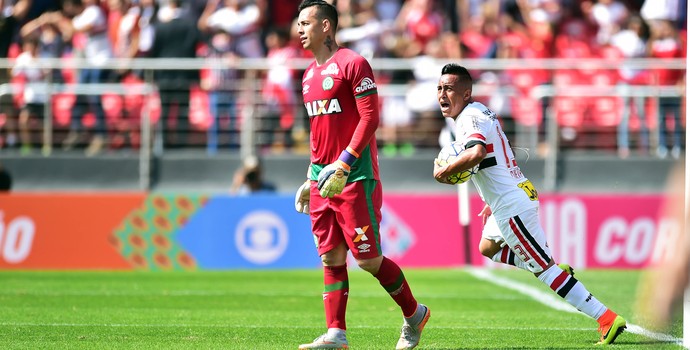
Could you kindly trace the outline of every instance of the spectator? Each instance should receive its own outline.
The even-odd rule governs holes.
[[[199,28],[203,31],[227,33],[230,37],[230,44],[239,56],[247,58],[259,58],[265,55],[262,44],[260,34],[261,25],[264,16],[255,2],[247,0],[223,0],[223,6],[208,15],[208,9],[215,9],[220,0],[210,0],[204,13],[199,20]]]
[[[497,40],[499,34],[498,17],[494,16],[478,15],[467,19],[469,21],[463,25],[465,29],[461,32],[460,36],[463,46],[467,48],[466,53],[466,58],[496,58]]]
[[[686,11],[681,11],[683,8],[682,3],[688,1],[676,0],[645,0],[639,12],[646,22],[665,20],[671,21],[675,24],[677,24],[681,18],[685,15]]]
[[[629,130],[631,117],[636,116],[639,122],[639,135],[638,146],[640,150],[645,152],[649,150],[649,132],[645,115],[645,97],[641,96],[623,96],[624,102],[621,122],[618,127],[618,153],[621,158],[628,158],[630,151]],[[632,14],[628,19],[622,29],[611,37],[610,45],[620,52],[624,58],[634,59],[635,58],[643,58],[647,56],[647,40],[649,35],[647,23],[638,15]],[[636,85],[643,85],[648,84],[648,77],[647,70],[627,68],[623,67],[618,71],[621,79],[621,85],[625,86]]]
[[[109,0],[109,35],[111,39],[113,56],[123,61],[114,73],[114,80],[123,83],[124,95],[108,96],[108,98],[118,101],[125,107],[120,109],[114,108],[110,111],[119,112],[115,116],[117,121],[113,127],[115,131],[111,137],[110,144],[113,148],[120,147],[129,141],[134,146],[137,142],[141,110],[135,102],[142,95],[136,95],[136,92],[129,88],[129,84],[137,79],[135,74],[130,68],[129,60],[139,56],[139,46],[141,29],[139,25],[142,12],[137,0],[135,4],[127,0]]]
[[[20,31],[21,37],[25,40],[34,38],[38,38],[38,57],[43,58],[57,59],[62,57],[68,44],[68,39],[63,36],[58,27],[52,22],[56,21],[52,18],[59,18],[60,14],[56,12],[46,12],[37,18],[28,22],[22,26]],[[56,68],[49,71],[45,76],[50,76],[50,83],[63,83],[63,76],[60,69]]]
[[[139,8],[133,5],[127,0],[108,0],[109,7],[108,16],[108,36],[110,40],[113,57],[118,58],[131,58],[135,57],[138,50],[138,40],[139,36],[138,23],[138,19],[140,12]],[[116,72],[119,80],[128,70],[123,67]]]
[[[339,19],[339,29],[336,35],[336,40],[351,49],[369,59],[376,56],[380,56],[382,48],[380,40],[381,33],[389,28],[378,19],[375,9],[375,5],[373,1],[346,1],[337,3],[339,7],[346,7],[340,4],[348,4],[347,12],[345,9],[339,9],[342,18]]]
[[[97,0],[63,0],[63,16],[51,16],[52,23],[57,25],[64,36],[72,39],[77,51],[77,57],[84,57],[89,67],[79,69],[78,84],[99,84],[107,82],[110,71],[102,67],[112,55],[110,43],[107,34],[107,19]],[[87,156],[92,156],[100,152],[106,141],[106,122],[100,94],[94,95],[77,94],[77,99],[71,114],[71,128],[69,134],[62,144],[65,149],[70,149],[79,142],[83,115],[89,110],[95,114],[95,123],[94,127],[95,133],[86,151]]]
[[[220,129],[221,124],[225,124],[228,131],[228,143],[230,147],[239,147],[238,115],[236,105],[239,92],[236,86],[240,76],[239,70],[234,68],[235,63],[239,58],[239,54],[230,34],[221,29],[210,27],[209,23],[221,23],[217,16],[223,16],[224,11],[218,8],[220,0],[210,0],[198,21],[198,27],[202,32],[209,35],[205,55],[209,60],[210,67],[202,72],[201,83],[201,88],[209,92],[210,113],[214,119],[209,129],[210,137],[208,142],[212,150],[217,146],[211,144],[215,135]],[[227,116],[227,123],[221,123],[221,118]]]
[[[277,191],[275,185],[264,180],[262,165],[260,159],[255,156],[248,156],[243,159],[242,165],[235,173],[230,191],[232,194],[245,195],[263,193],[273,193]]]
[[[137,57],[146,57],[149,53],[153,44],[154,34],[155,29],[154,25],[158,22],[158,6],[154,0],[139,0],[138,8],[140,12],[137,25],[139,29],[139,36]]]
[[[158,70],[155,75],[156,82],[158,86],[161,102],[163,141],[165,147],[178,147],[188,143],[190,129],[189,118],[190,87],[191,83],[198,80],[198,70]],[[181,6],[182,0],[170,0],[168,13],[158,14],[161,21],[155,25],[155,31],[153,43],[150,53],[150,57],[157,58],[195,58],[197,46],[200,42],[200,35],[195,22],[192,18],[184,15]],[[170,117],[170,112],[173,106],[177,106],[177,114],[175,118],[175,132],[170,132],[166,127],[166,118]]]
[[[296,58],[298,54],[294,47],[289,45],[290,35],[286,29],[274,28],[269,31],[265,41],[268,49],[269,70],[267,71],[262,90],[262,99],[266,105],[266,109],[262,116],[260,129],[264,132],[265,140],[259,140],[260,144],[271,146],[275,152],[292,146],[291,131],[294,124],[296,103],[294,72],[287,64],[292,59]]]
[[[29,154],[31,151],[30,117],[43,116],[43,107],[47,101],[44,70],[40,68],[37,61],[38,57],[38,39],[34,38],[28,38],[24,40],[22,47],[22,53],[17,57],[15,65],[12,70],[12,75],[16,77],[21,76],[25,82],[25,86],[23,90],[23,103],[20,109],[19,124],[21,147],[21,154]]]
[[[673,119],[673,131],[671,155],[676,159],[680,157],[683,137],[681,126],[680,110],[681,100],[680,96],[663,96],[659,98],[659,106],[657,128],[658,143],[657,154],[660,158],[664,158],[668,155],[667,128],[667,118],[670,113]],[[684,51],[676,29],[672,22],[668,20],[658,20],[650,23],[650,29],[651,35],[648,44],[648,51],[649,57],[660,59],[680,58],[683,57]],[[683,71],[675,69],[658,69],[652,72],[652,83],[657,85],[666,86],[676,86],[680,88],[683,82]]]
[[[435,7],[435,0],[409,0],[404,3],[396,19],[395,25],[410,42],[410,50],[418,54],[423,52],[427,43],[437,37],[443,32],[444,26],[444,17]]]
[[[627,7],[622,2],[615,0],[598,0],[593,6],[592,4],[591,13],[592,20],[596,23],[598,28],[597,37],[597,42],[601,45],[608,44],[613,34],[617,32],[623,25],[629,15]]]
[[[19,0],[12,6],[10,0],[0,0],[0,59],[8,58],[8,55],[15,31],[19,26],[19,24],[26,16],[31,6],[31,0]],[[0,115],[4,114],[6,122],[3,124],[6,131],[5,140],[0,133],[0,149],[5,144],[12,146],[16,143],[15,124],[16,113],[14,105],[12,94],[0,94]],[[10,83],[10,69],[0,68],[0,85]],[[0,122],[0,132],[4,128]]]
[[[268,0],[267,5],[270,9],[268,17],[265,21],[275,28],[281,28],[289,31],[292,26],[292,21],[297,18],[297,8],[301,0]]]
[[[437,81],[437,73],[440,68],[438,60],[446,55],[444,54],[441,39],[437,38],[428,42],[424,48],[424,54],[414,58],[413,68],[413,72],[415,79],[408,91],[406,95],[406,104],[408,109],[412,112],[413,126],[415,130],[415,139],[409,141],[413,142],[417,146],[427,147],[432,145],[436,145],[435,137],[439,134],[444,126],[444,121],[438,117],[438,101],[435,93]],[[404,155],[409,155],[416,152],[403,142],[403,146],[399,151]]]

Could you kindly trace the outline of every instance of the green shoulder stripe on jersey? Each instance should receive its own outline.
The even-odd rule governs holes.
[[[347,181],[348,183],[368,179],[374,179],[373,164],[369,145],[360,153],[362,155],[351,165],[350,174]],[[312,164],[310,166],[310,171],[309,178],[314,181],[318,180],[318,174],[327,164]]]
[[[361,98],[378,92],[377,91],[376,89],[371,89],[373,90],[369,90],[361,94],[357,95],[355,95],[355,98]]]

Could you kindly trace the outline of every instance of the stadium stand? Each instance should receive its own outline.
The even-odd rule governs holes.
[[[0,83],[0,96],[14,95],[14,108],[0,108],[0,158],[41,159],[55,157],[78,158],[82,151],[100,160],[135,157],[134,164],[151,179],[148,190],[164,177],[161,166],[181,152],[224,161],[247,154],[260,153],[271,167],[271,157],[303,156],[308,146],[308,123],[300,102],[300,77],[309,55],[300,47],[292,26],[298,1],[246,0],[228,6],[219,2],[185,2],[179,10],[148,0],[92,1],[81,7],[60,6],[59,1],[44,1],[34,5],[28,16],[0,29],[12,40],[0,53],[0,69],[12,69],[21,51],[21,42],[33,38],[39,41],[40,66],[60,73],[46,80],[51,96],[47,114],[31,117],[28,145],[20,149],[16,118],[28,80],[21,74]],[[562,160],[550,158],[548,150],[557,146],[560,154],[583,154],[650,161],[681,157],[686,141],[677,139],[684,123],[659,108],[684,108],[658,102],[682,100],[684,78],[685,18],[661,14],[645,15],[641,10],[645,1],[615,0],[606,8],[588,1],[505,1],[467,2],[468,7],[449,6],[450,1],[410,1],[339,2],[341,43],[355,48],[372,61],[383,102],[403,98],[415,85],[415,61],[434,47],[433,61],[460,60],[479,77],[492,77],[476,83],[479,97],[500,114],[517,147],[528,148],[534,162],[552,165]],[[150,60],[156,27],[177,15],[195,22],[203,34],[194,59]],[[390,158],[405,157],[411,161],[435,152],[442,123],[433,123],[412,113],[408,124],[382,126],[398,146],[412,146]],[[162,105],[153,71],[185,68],[199,72],[200,80],[189,82],[189,115],[180,123],[181,106]],[[100,64],[110,78],[97,84],[78,84],[78,70],[94,66],[87,53],[95,43],[106,43],[114,57]],[[105,110],[105,134],[102,148],[88,147],[98,135],[98,119],[93,109],[74,115],[86,101],[77,97],[85,94],[96,97]],[[89,14],[104,20],[105,25],[94,26],[91,33],[75,33],[82,23],[72,18]],[[186,124],[188,138],[161,140],[172,128]],[[628,41],[650,43],[634,55],[620,51]],[[271,38],[274,33],[290,33],[279,47]],[[671,52],[653,44],[660,39],[675,45]],[[70,125],[85,131],[78,139],[71,139]],[[12,1],[17,14],[26,0]],[[58,47],[53,45],[56,35],[65,42]],[[139,175],[133,177],[138,189],[143,181]],[[555,131],[550,131],[550,118],[557,121]],[[381,149],[388,139],[379,135]],[[629,74],[632,69],[639,73],[633,80]],[[410,109],[403,105],[388,110]]]

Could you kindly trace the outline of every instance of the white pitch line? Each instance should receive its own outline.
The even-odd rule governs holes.
[[[468,273],[478,279],[492,283],[504,288],[511,289],[528,296],[536,301],[556,310],[566,312],[580,314],[586,316],[585,314],[578,311],[571,305],[561,299],[556,298],[554,294],[545,292],[533,287],[508,278],[498,276],[492,273],[487,269],[483,269],[467,268]],[[626,331],[635,334],[641,335],[654,340],[674,343],[678,345],[682,345],[682,339],[674,337],[670,335],[651,331],[637,325],[628,323]]]
[[[116,328],[120,327],[125,328],[147,327],[156,328],[192,328],[196,327],[203,328],[254,329],[274,329],[278,328],[291,329],[316,329],[320,327],[316,326],[303,326],[291,325],[287,326],[275,325],[258,325],[236,324],[123,324],[119,323],[107,324],[67,323],[42,323],[20,322],[0,322],[0,327],[112,327]],[[470,326],[436,326],[435,324],[434,329],[461,330],[534,330],[534,328],[529,326],[519,327]],[[541,330],[564,331],[576,331],[589,332],[592,328],[553,327],[548,327]],[[351,329],[398,329],[398,327],[384,326],[376,326],[360,325],[358,326],[347,326]]]

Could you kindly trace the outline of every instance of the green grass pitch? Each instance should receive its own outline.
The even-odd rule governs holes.
[[[138,272],[60,272],[0,271],[0,349],[296,349],[300,343],[309,342],[325,330],[322,300],[322,270],[235,271],[162,273]],[[478,279],[462,269],[406,269],[405,273],[418,300],[431,307],[432,315],[418,349],[560,349],[595,348],[597,323],[585,316],[554,310],[522,294]],[[348,337],[351,349],[394,349],[402,320],[399,308],[371,276],[357,268],[350,271],[350,293],[348,313]],[[642,322],[633,310],[640,271],[584,270],[576,275],[595,296],[635,324]],[[681,349],[678,345],[661,342],[636,334],[625,332],[618,339],[615,349]],[[499,270],[491,273],[536,287],[547,293],[549,289],[525,271]],[[665,333],[677,338],[682,337],[682,322],[677,314],[677,322]]]

